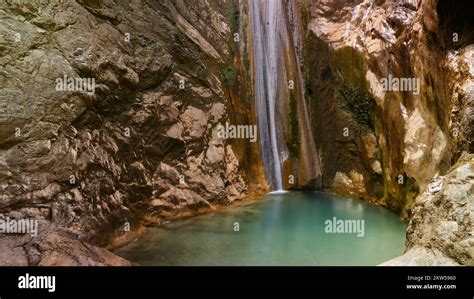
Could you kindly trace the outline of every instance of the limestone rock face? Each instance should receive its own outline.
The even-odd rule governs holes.
[[[472,23],[465,20],[474,18],[471,8],[464,3],[441,0],[376,1],[368,0],[341,1],[337,0],[299,2],[303,30],[301,50],[308,95],[312,112],[316,143],[320,147],[324,187],[338,193],[371,201],[383,205],[400,214],[403,219],[411,220],[407,233],[407,254],[386,263],[388,265],[472,265],[473,240],[472,211],[472,155],[474,94],[473,59],[474,30]],[[419,85],[408,90],[400,91],[388,89],[387,78],[414,79]]]
[[[414,247],[405,254],[401,256],[380,264],[380,266],[460,266],[454,260],[449,258],[444,255],[439,251],[435,249],[434,250],[423,247]]]
[[[51,230],[40,234],[34,238],[28,236],[18,237],[8,236],[0,239],[0,245],[2,249],[0,253],[0,266],[132,266],[130,262],[117,256],[105,249],[91,245],[85,242],[75,240],[73,235],[55,230]]]
[[[424,190],[435,172],[437,174],[439,162],[441,161],[443,152],[446,147],[446,140],[444,135],[438,126],[430,127],[423,118],[419,110],[415,110],[412,115],[408,118],[406,125],[406,131],[404,139],[405,148],[403,165],[406,173],[411,177],[415,178],[421,189]]]
[[[315,8],[315,12],[318,17],[314,19],[308,24],[310,29],[316,34],[336,48],[348,46],[356,48],[376,57],[380,55],[384,55],[385,49],[396,43],[397,38],[401,32],[400,29],[412,23],[415,17],[418,6],[421,1],[416,0],[400,1],[384,1],[358,0],[348,1],[327,0],[319,2]]]
[[[235,54],[228,44],[232,37],[229,16],[239,12],[238,2],[230,1],[222,5],[209,1],[196,1],[195,5],[188,5],[186,1],[102,1],[47,1],[32,5],[13,2],[0,4],[0,178],[0,219],[14,213],[17,218],[30,217],[48,222],[54,234],[39,242],[46,245],[58,242],[65,245],[55,253],[53,248],[40,249],[34,258],[23,250],[29,241],[15,241],[15,237],[0,235],[0,264],[10,259],[13,264],[53,265],[58,264],[126,264],[111,254],[81,242],[104,246],[115,235],[123,235],[123,225],[130,225],[133,231],[144,219],[153,223],[184,212],[192,214],[197,208],[228,204],[243,197],[247,189],[245,159],[236,155],[231,141],[217,138],[215,132],[219,122],[239,118],[247,118],[248,112],[244,109],[231,115],[225,110],[236,111],[232,105],[240,105],[235,93],[230,103],[230,88],[223,83],[223,70],[233,67]],[[68,79],[90,79],[90,89],[80,88],[78,84],[66,85]],[[68,248],[78,253],[76,257],[67,255]],[[228,83],[238,79],[226,76]]]
[[[382,264],[386,265],[474,265],[474,187],[474,155],[466,154],[453,166],[446,176],[434,178],[423,193],[417,197],[413,210],[413,215],[407,230],[406,253],[402,256]]]
[[[473,17],[464,4],[441,0],[374,1],[370,0],[356,0],[350,1],[326,0],[298,3],[303,27],[302,57],[308,96],[310,100],[316,142],[321,151],[324,187],[339,193],[350,195],[380,203],[401,214],[402,218],[409,219],[416,196],[424,191],[434,176],[444,175],[464,152],[472,153],[473,127],[473,59],[472,46],[474,39],[472,24],[464,21]],[[418,87],[413,86],[409,91],[392,91],[382,81],[389,78],[412,78],[419,81]],[[343,177],[349,178],[352,171],[362,174],[365,193],[359,184],[343,184]]]
[[[351,171],[348,177],[345,173],[337,172],[334,178],[332,187],[337,190],[342,194],[352,197],[356,198],[362,196],[366,193],[365,186],[363,182],[363,176],[355,171]]]
[[[249,32],[248,1],[220,1],[148,1],[79,0],[44,2],[33,5],[4,1],[0,3],[0,211],[0,220],[30,218],[40,222],[43,228],[37,236],[0,234],[0,265],[124,265],[129,263],[100,248],[118,236],[125,238],[129,234],[122,228],[130,226],[132,231],[143,224],[152,224],[213,209],[267,189],[258,141],[221,139],[217,131],[221,123],[256,125],[251,57],[252,41]],[[385,205],[405,219],[412,219],[408,230],[406,254],[394,263],[409,264],[472,264],[472,159],[474,136],[474,29],[463,20],[473,20],[472,12],[459,1],[435,0],[312,0],[284,2],[295,51],[291,51],[291,60],[302,69],[298,95],[307,108],[309,130],[299,130],[301,134],[313,133],[314,148],[299,144],[321,159],[322,183],[325,189]],[[389,91],[380,81],[390,76],[420,80],[417,91]],[[295,164],[285,170],[289,173],[299,166]],[[234,42],[236,32],[240,41]]]

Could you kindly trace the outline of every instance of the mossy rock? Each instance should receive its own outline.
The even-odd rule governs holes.
[[[223,84],[226,86],[233,86],[236,82],[237,74],[237,70],[232,66],[228,66],[221,71]]]
[[[359,88],[351,87],[341,84],[337,89],[337,97],[342,106],[342,110],[349,114],[352,119],[356,122],[360,129],[374,131],[373,116],[375,108],[375,101],[368,92]]]
[[[286,139],[286,145],[291,156],[297,158],[299,155],[299,145],[300,147],[299,132],[300,128],[299,127],[298,117],[297,104],[296,98],[294,92],[290,92],[289,107],[288,119],[289,129],[289,133]]]

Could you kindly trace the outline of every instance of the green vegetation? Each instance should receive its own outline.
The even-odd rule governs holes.
[[[304,33],[305,32],[309,24],[311,16],[308,5],[309,4],[303,3],[301,5],[301,22]]]
[[[227,7],[225,15],[230,28],[231,34],[228,41],[229,48],[231,52],[231,56],[234,57],[238,51],[237,44],[234,40],[234,33],[238,32],[239,28],[240,16],[239,6],[237,1],[232,0]],[[237,80],[238,70],[229,62],[225,68],[221,69],[221,74],[223,85],[227,87],[235,86]]]
[[[365,69],[366,69],[363,58],[357,51],[350,47],[347,47],[334,51],[331,57],[331,63],[336,72],[338,79],[344,82],[350,82],[351,85],[361,89],[366,89]]]
[[[244,50],[243,55],[243,61],[245,68],[247,76],[247,80],[251,81],[250,80],[250,61],[246,50],[245,52]]]
[[[229,25],[232,35],[239,30],[240,10],[239,12],[238,2],[232,2],[226,13],[226,17],[229,23]]]
[[[373,126],[372,117],[375,107],[375,103],[373,99],[370,94],[365,91],[358,88],[349,87],[345,85],[340,85],[337,90],[337,96],[342,105],[342,109],[352,117],[357,123],[361,129],[368,130],[373,130]]]
[[[295,157],[299,157],[299,147],[300,143],[299,138],[299,127],[297,107],[297,102],[294,93],[290,91],[290,95],[289,104],[290,108],[288,116],[288,121],[290,129],[289,135],[286,139],[286,145],[291,156]]]
[[[237,70],[232,66],[227,66],[226,68],[221,71],[222,79],[224,85],[227,86],[233,86],[236,82],[237,74]]]
[[[228,43],[230,49],[232,53],[234,53],[238,51],[237,47],[238,43],[234,41],[234,34],[239,32],[240,18],[240,12],[238,4],[238,2],[234,1],[232,1],[229,5],[229,6],[226,10],[226,17],[230,30],[230,35]]]
[[[366,67],[362,55],[350,47],[347,47],[334,51],[331,56],[331,63],[336,82],[336,97],[341,105],[343,111],[347,113],[356,123],[361,130],[374,130],[373,120],[373,116],[375,112],[375,102],[368,91],[365,76]]]

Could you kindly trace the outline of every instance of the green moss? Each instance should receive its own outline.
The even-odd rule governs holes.
[[[290,92],[289,106],[288,122],[290,130],[289,131],[289,135],[286,139],[286,145],[291,156],[295,157],[299,157],[299,147],[300,143],[299,138],[299,132],[300,128],[299,127],[297,107],[297,102],[294,93]]]
[[[331,52],[331,68],[336,80],[336,97],[341,105],[343,111],[347,113],[356,123],[359,128],[363,130],[374,130],[373,117],[375,110],[375,102],[368,90],[365,74],[366,67],[362,55],[352,48],[347,47]]]
[[[304,31],[307,28],[310,21],[311,16],[310,14],[309,7],[306,6],[308,5],[303,3],[301,6],[301,21],[303,29]]]
[[[222,80],[224,85],[227,86],[233,86],[236,82],[237,74],[237,70],[232,66],[227,66],[226,68],[221,71]]]
[[[362,56],[357,51],[352,48],[348,47],[344,47],[333,52],[331,56],[331,63],[334,69],[339,81],[348,82],[353,86],[362,89],[367,89],[366,85],[365,72],[366,67]]]
[[[229,48],[233,54],[234,53],[237,52],[237,48],[238,42],[234,42],[234,34],[239,32],[240,18],[240,12],[238,4],[238,2],[234,1],[232,1],[227,8],[225,13],[228,25],[229,25],[231,33],[228,42]]]
[[[340,85],[337,89],[337,96],[339,100],[342,105],[342,109],[351,116],[352,119],[354,119],[361,129],[373,131],[373,127],[372,116],[374,112],[375,107],[374,100],[367,91],[357,88],[351,87],[344,85]]]
[[[245,68],[246,73],[247,75],[247,79],[250,80],[250,63],[248,55],[246,50],[244,50],[243,53],[243,61]]]
[[[240,11],[237,2],[233,2],[227,10],[226,15],[232,35],[239,30],[240,15]]]

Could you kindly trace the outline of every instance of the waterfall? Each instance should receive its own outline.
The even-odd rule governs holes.
[[[303,82],[295,49],[291,35],[286,7],[282,0],[249,0],[250,18],[252,37],[252,51],[256,104],[256,110],[262,156],[266,177],[271,186],[271,190],[282,190],[284,186],[282,181],[284,164],[288,156],[288,151],[285,139],[289,132],[287,120],[289,113],[288,108],[291,94],[297,103],[297,120],[299,128],[298,136],[294,136],[299,142],[300,157],[292,159],[295,166],[293,171],[297,171],[300,181],[300,185],[313,185],[319,187],[321,175],[319,161],[311,131],[304,95]],[[294,90],[289,90],[288,83],[290,79],[294,81]]]
[[[249,1],[251,12],[253,40],[254,40],[253,47],[255,88],[257,117],[262,149],[263,160],[265,168],[266,176],[270,183],[273,190],[279,190],[283,189],[281,170],[281,163],[278,152],[277,136],[275,122],[276,94],[275,90],[276,86],[277,65],[276,24],[275,23],[279,21],[278,16],[273,10],[277,9],[278,1]],[[269,5],[268,9],[260,9]]]

